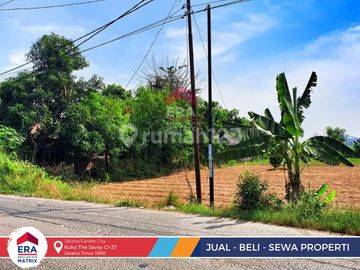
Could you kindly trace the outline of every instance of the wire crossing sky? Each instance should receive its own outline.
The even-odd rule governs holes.
[[[279,118],[275,90],[275,78],[278,73],[286,72],[291,87],[304,88],[311,71],[317,71],[319,78],[318,86],[313,95],[313,104],[307,112],[305,126],[306,135],[323,134],[326,126],[339,126],[347,129],[349,134],[360,137],[360,126],[357,116],[360,112],[360,78],[357,71],[360,67],[360,2],[356,0],[308,0],[304,1],[292,0],[253,0],[236,5],[213,9],[213,66],[222,95],[227,107],[237,108],[244,117],[249,110],[261,113],[268,107]],[[0,73],[25,63],[25,55],[33,43],[44,34],[57,33],[73,40],[109,22],[140,1],[130,0],[105,0],[101,2],[68,7],[20,11],[0,12],[0,28],[2,39],[0,54]],[[136,69],[152,43],[161,25],[132,35],[131,32],[164,19],[173,5],[173,1],[155,0],[152,4],[146,6],[116,23],[87,42],[79,49],[84,50],[126,35],[118,40],[85,52],[86,56],[90,62],[90,67],[76,74],[88,78],[95,73],[103,77],[105,82],[125,85]],[[179,19],[165,24],[151,51],[151,55],[160,62],[164,59],[186,61],[186,19]],[[196,66],[202,79],[206,79],[206,55],[198,35],[194,31]],[[45,6],[44,1],[38,0],[27,1],[17,0],[1,6],[8,1],[0,1],[0,9],[8,8]],[[206,38],[206,14],[202,12],[195,15],[202,36]],[[80,0],[53,0],[50,5],[85,2]],[[193,0],[194,9],[199,10],[205,7],[205,0]],[[220,94],[214,90],[214,99],[222,104]],[[231,1],[213,0],[213,5],[225,4]],[[139,84],[136,76],[129,87],[134,87]],[[200,94],[206,98],[206,88]],[[180,10],[177,15],[181,15],[184,10]],[[185,2],[181,1],[179,9]]]
[[[106,1],[104,0],[90,0],[88,1],[76,2],[65,4],[52,5],[40,6],[21,7],[7,8],[0,8],[0,11],[18,11],[35,10],[44,9],[59,8],[75,6],[90,4],[100,2]],[[6,3],[5,4],[12,2],[14,1],[10,1]]]

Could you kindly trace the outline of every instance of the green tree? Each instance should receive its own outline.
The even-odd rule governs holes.
[[[65,147],[59,144],[64,142],[60,136],[62,128],[66,128],[66,123],[64,123],[64,113],[71,104],[78,102],[90,92],[98,90],[99,87],[103,87],[103,83],[97,76],[88,81],[80,80],[76,82],[73,72],[82,69],[88,65],[85,59],[71,41],[55,34],[45,35],[33,44],[26,59],[33,62],[33,71],[20,73],[17,77],[8,79],[0,84],[0,92],[1,114],[0,119],[1,123],[12,127],[21,132],[23,136],[27,139],[26,145],[32,145],[31,153],[32,159],[34,162],[40,149],[45,151],[49,146],[61,149]]]
[[[123,157],[120,161],[118,173],[125,177],[146,177],[169,172],[191,164],[192,156],[192,149],[191,144],[192,140],[191,123],[191,113],[190,106],[183,100],[173,99],[171,95],[170,90],[166,89],[159,91],[155,91],[150,87],[140,87],[133,98],[126,100],[127,108],[131,115],[131,122],[138,130],[138,136],[127,153]]]
[[[345,135],[346,137],[346,130],[342,128],[336,127],[334,128],[330,127],[326,127],[326,134],[327,136],[337,140],[344,143],[346,140]]]
[[[47,75],[50,77],[45,80],[49,83],[62,83],[61,80],[71,80],[71,74],[73,71],[82,69],[88,66],[88,64],[84,57],[79,52],[79,50],[72,41],[67,39],[64,37],[52,33],[52,34],[43,36],[36,42],[32,46],[30,51],[27,55],[27,60],[32,61],[34,70],[39,74],[43,76]],[[59,89],[55,89],[52,91],[65,91],[61,88]],[[50,76],[54,74],[54,78]]]
[[[108,173],[109,157],[118,157],[127,148],[127,143],[129,140],[133,129],[129,122],[129,115],[124,112],[124,105],[122,101],[116,98],[107,97],[99,93],[93,92],[79,103],[72,104],[65,113],[67,128],[63,130],[64,136],[72,144],[73,154],[75,159],[85,158],[88,162],[96,155],[105,155],[106,170]]]
[[[25,140],[23,136],[15,130],[12,128],[1,125],[0,126],[0,151],[10,154],[16,154],[21,146]]]
[[[275,121],[270,111],[266,108],[264,116],[249,111],[250,118],[254,121],[252,125],[246,128],[242,128],[245,139],[237,145],[233,146],[229,146],[227,150],[219,155],[219,158],[226,158],[230,157],[242,158],[258,156],[270,152],[274,146],[281,150],[283,156],[288,170],[288,182],[286,186],[287,200],[297,200],[304,189],[301,182],[301,162],[308,163],[312,158],[331,165],[337,165],[342,163],[348,166],[354,166],[346,157],[356,157],[357,155],[354,151],[342,143],[330,137],[318,136],[301,141],[304,132],[301,126],[304,120],[304,110],[310,106],[311,102],[311,93],[317,82],[317,74],[313,72],[305,89],[302,95],[298,97],[297,92],[297,88],[293,88],[292,95],[290,92],[284,72],[276,77],[277,84],[276,87],[279,105],[281,112],[281,119],[279,123]]]
[[[102,91],[102,92],[105,96],[109,96],[121,99],[125,99],[131,97],[131,93],[132,92],[128,91],[121,86],[116,84],[110,84],[112,85],[107,85]]]

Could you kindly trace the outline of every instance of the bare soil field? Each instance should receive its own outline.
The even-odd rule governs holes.
[[[152,179],[140,180],[136,180],[120,183],[113,183],[95,186],[93,190],[94,195],[102,196],[116,200],[121,200],[130,199],[152,204],[164,200],[171,191],[178,196],[181,201],[186,201],[191,194],[196,194],[195,188],[194,171],[182,171],[171,175]],[[336,204],[343,206],[360,207],[360,165],[350,168],[343,166],[336,166],[336,167],[317,165],[313,165],[305,168],[302,174],[302,180],[305,188],[315,189],[326,183],[330,184],[337,192]],[[272,169],[267,165],[238,165],[233,167],[220,168],[215,170],[215,202],[217,206],[227,206],[231,204],[233,200],[239,175],[247,171],[258,175],[269,184],[269,191],[276,194],[282,198],[284,197],[285,176],[286,172],[282,169]],[[202,188],[204,201],[208,204],[209,196],[208,173],[207,169],[202,169],[201,173],[202,181]]]

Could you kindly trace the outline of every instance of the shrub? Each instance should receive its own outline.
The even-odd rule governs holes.
[[[1,125],[0,126],[0,151],[2,151],[6,153],[11,155],[16,154],[22,144],[25,140],[23,136],[15,130],[12,128]]]
[[[315,219],[319,218],[330,203],[335,199],[336,195],[335,189],[327,194],[329,187],[327,184],[323,184],[318,191],[310,190],[302,194],[299,201],[294,203],[289,206],[294,211],[295,215],[299,221],[302,221],[311,219]]]
[[[137,208],[145,206],[140,202],[134,200],[130,200],[129,199],[125,200],[117,201],[115,204],[115,206],[120,207],[126,207]]]
[[[229,167],[233,166],[238,165],[239,162],[235,160],[230,160],[226,162],[226,166],[230,166]]]
[[[11,159],[8,155],[0,152],[0,193],[11,194],[16,194],[30,196],[35,196],[57,198],[62,198],[63,195],[69,192],[70,187],[67,183],[63,182],[58,178],[49,176],[45,171],[38,167],[28,163]]]
[[[266,194],[268,187],[267,183],[259,178],[259,176],[247,172],[240,176],[239,181],[237,185],[237,192],[235,198],[235,205],[237,209],[242,210],[252,210],[266,207],[277,208],[281,207],[282,201],[274,195],[270,194]]]
[[[198,204],[198,202],[196,196],[193,194],[189,194],[187,198],[187,202],[190,204]]]
[[[165,200],[165,205],[168,206],[173,206],[175,207],[179,205],[179,197],[171,191],[168,195]]]

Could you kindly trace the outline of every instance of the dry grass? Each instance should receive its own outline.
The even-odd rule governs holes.
[[[139,180],[121,183],[113,183],[94,186],[91,190],[92,194],[112,201],[129,199],[134,200],[141,201],[147,204],[151,204],[163,200],[172,192],[177,195],[182,202],[185,202],[190,195],[195,193],[195,188],[194,173],[191,171],[183,171],[172,175],[151,179]],[[352,168],[341,166],[334,167],[322,165],[311,165],[303,170],[302,179],[305,187],[315,189],[328,182],[337,192],[336,205],[343,206],[360,207],[360,166],[356,166]],[[218,206],[229,206],[233,200],[239,175],[244,172],[247,171],[257,174],[263,179],[267,180],[270,187],[270,192],[275,193],[280,197],[284,196],[285,177],[282,169],[273,170],[269,165],[239,165],[235,166],[217,169],[215,173],[215,200]],[[203,197],[205,202],[208,202],[208,189],[207,170],[203,169],[201,173],[202,177]]]

